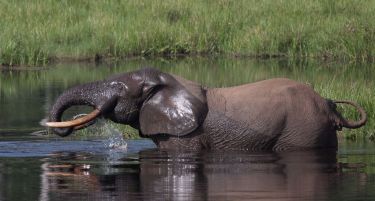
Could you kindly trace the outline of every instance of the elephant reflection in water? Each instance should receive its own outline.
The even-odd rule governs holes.
[[[91,165],[83,164],[76,164],[72,162],[65,162],[65,160],[84,160],[85,156],[83,155],[72,153],[56,153],[51,155],[41,167],[42,171],[41,178],[41,194],[39,200],[44,201],[51,200],[55,200],[55,198],[51,198],[51,192],[59,192],[59,198],[63,199],[62,195],[72,193],[71,189],[75,188],[79,189],[79,193],[83,194],[89,192],[93,192],[99,190],[100,184],[98,184],[98,180],[97,176],[93,174],[89,171]]]
[[[158,156],[153,156],[153,158],[169,158],[170,162],[148,164],[140,171],[141,184],[143,192],[149,194],[153,193],[155,197],[149,200],[154,200],[158,198],[161,200],[248,200],[252,198],[261,199],[292,200],[301,200],[301,198],[313,198],[317,194],[320,198],[325,197],[331,181],[338,176],[336,166],[336,154],[319,156],[311,152],[302,152],[275,154],[268,153],[262,154],[253,154],[237,152],[235,153],[207,153],[199,156],[179,155],[173,153],[161,152],[157,152]]]
[[[124,158],[124,164],[104,167],[113,174],[96,174],[90,169],[85,169],[85,165],[55,166],[51,163],[47,164],[43,174],[48,178],[43,188],[56,198],[62,198],[67,195],[83,196],[92,200],[101,200],[105,199],[118,200],[247,200],[251,199],[282,200],[298,200],[309,199],[330,200],[330,192],[342,187],[343,180],[361,179],[362,184],[366,186],[366,179],[361,172],[353,175],[342,174],[337,170],[336,152],[318,152],[266,153],[261,153],[234,152],[219,153],[201,152],[171,152],[160,150],[147,150],[139,153],[139,164]],[[83,197],[73,197],[69,200],[79,200]],[[64,168],[58,171],[57,167]]]

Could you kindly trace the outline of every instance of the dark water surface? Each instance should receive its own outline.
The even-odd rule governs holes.
[[[339,200],[375,200],[374,146],[358,145],[353,148],[349,147],[343,152],[338,153],[326,150],[284,153],[254,153],[234,151],[216,152],[182,152],[152,149],[153,145],[149,140],[128,140],[128,149],[108,148],[104,140],[67,141],[55,139],[45,140],[28,140],[0,142],[0,181],[1,187],[0,200],[135,200]]]
[[[328,150],[283,153],[254,153],[242,151],[191,152],[157,150],[150,140],[128,140],[124,142],[117,131],[110,130],[105,135],[82,138],[60,138],[43,135],[39,122],[58,94],[68,87],[84,82],[100,79],[114,73],[127,71],[150,65],[203,83],[209,86],[227,86],[274,77],[288,77],[309,83],[325,96],[341,98],[348,95],[335,91],[339,87],[363,86],[363,90],[356,89],[351,93],[360,98],[356,91],[368,97],[374,96],[364,88],[374,86],[374,66],[362,67],[358,70],[352,66],[347,67],[323,66],[319,64],[299,63],[293,64],[281,61],[217,60],[197,59],[179,60],[136,60],[118,64],[101,64],[97,65],[77,64],[63,64],[41,69],[1,69],[0,76],[0,201],[45,200],[375,200],[375,144],[364,138],[353,142],[340,140],[339,152]],[[362,100],[363,105],[368,100]]]

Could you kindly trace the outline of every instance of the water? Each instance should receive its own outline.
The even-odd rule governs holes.
[[[119,131],[104,122],[99,122],[101,129],[93,128],[87,130],[86,136],[63,138],[45,135],[39,123],[54,100],[64,89],[77,84],[93,80],[102,79],[111,74],[132,70],[144,66],[155,66],[165,71],[181,75],[189,79],[198,81],[208,86],[229,86],[274,77],[288,77],[308,83],[326,97],[349,97],[362,100],[362,104],[372,102],[375,72],[373,64],[361,66],[337,64],[323,64],[308,62],[295,63],[273,60],[263,61],[227,59],[214,59],[195,58],[178,60],[132,60],[117,64],[59,64],[41,69],[1,69],[0,78],[0,201],[21,200],[187,200],[375,200],[375,144],[366,138],[360,138],[355,142],[341,139],[338,153],[327,150],[284,153],[256,153],[236,151],[212,152],[182,152],[155,149],[154,144],[148,140],[124,140]],[[370,127],[358,132],[374,132],[370,123]],[[371,105],[366,106],[371,109]]]
[[[314,152],[268,153],[229,152],[181,152],[152,149],[152,142],[145,140],[136,140],[128,141],[128,151],[114,151],[105,146],[103,141],[75,141],[71,142],[56,140],[44,141],[30,141],[4,142],[0,143],[1,200],[154,200],[373,200],[375,196],[374,150],[357,153],[346,150],[347,153],[338,153],[327,151]],[[345,160],[352,160],[357,162],[339,162]],[[13,148],[18,144],[18,150]]]

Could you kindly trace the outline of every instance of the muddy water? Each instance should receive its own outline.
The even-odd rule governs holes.
[[[172,72],[202,83],[208,86],[227,86],[274,77],[288,77],[309,83],[326,95],[331,95],[341,97],[339,93],[324,90],[323,86],[329,86],[333,89],[343,86],[375,86],[372,79],[375,75],[372,66],[354,70],[353,66],[330,65],[326,66],[315,63],[291,63],[284,61],[267,61],[204,59],[197,58],[178,60],[136,60],[115,64],[100,64],[96,65],[80,64],[62,64],[40,69],[1,69],[0,78],[0,201],[11,200],[375,200],[375,145],[365,138],[354,141],[340,140],[340,150],[336,152],[326,150],[284,153],[212,152],[180,152],[156,149],[152,142],[145,140],[130,140],[115,144],[122,139],[115,129],[104,135],[81,138],[58,138],[45,135],[38,123],[44,117],[46,112],[58,94],[68,87],[84,82],[101,79],[111,74],[127,71],[145,66],[155,66],[165,71]],[[334,87],[331,80],[335,81]]]

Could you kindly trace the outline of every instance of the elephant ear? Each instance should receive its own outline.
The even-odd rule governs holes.
[[[187,80],[187,85],[182,84],[174,78],[170,78],[174,80],[174,84],[168,84],[161,87],[147,100],[144,102],[140,112],[139,123],[140,121],[140,130],[143,135],[166,134],[177,136],[183,136],[190,133],[199,127],[205,118],[208,110],[203,89],[198,85]]]

